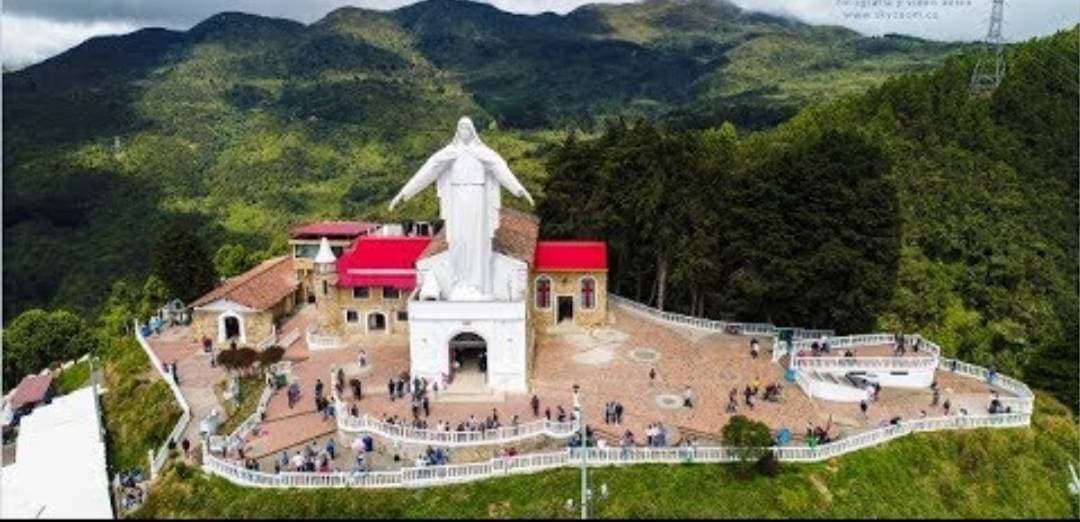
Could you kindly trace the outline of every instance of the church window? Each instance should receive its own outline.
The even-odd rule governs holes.
[[[591,309],[595,308],[595,280],[591,277],[586,277],[581,280],[581,306],[586,309]]]
[[[549,278],[545,276],[537,279],[536,284],[536,308],[548,308],[550,304],[551,282]]]
[[[353,297],[356,299],[367,299],[369,296],[369,288],[361,286],[362,287],[353,287]]]
[[[401,310],[400,310],[396,312],[397,321],[402,322],[407,322],[408,320],[408,315],[407,311]]]
[[[391,286],[384,286],[382,290],[384,299],[398,299],[400,295],[400,292],[398,288]]]
[[[359,315],[357,311],[353,310],[346,310],[346,321],[350,323],[355,323],[359,321]]]

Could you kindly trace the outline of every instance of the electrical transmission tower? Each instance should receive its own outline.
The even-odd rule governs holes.
[[[988,32],[984,42],[984,48],[973,71],[971,79],[971,89],[974,94],[994,89],[999,86],[1005,73],[1004,50],[1004,39],[1002,35],[1002,28],[1004,8],[1004,0],[992,0],[992,7]],[[990,46],[994,48],[994,55],[992,68],[989,62]]]

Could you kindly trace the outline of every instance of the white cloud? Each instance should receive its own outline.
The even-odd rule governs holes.
[[[118,21],[57,21],[39,17],[5,13],[0,16],[0,48],[2,48],[2,60],[5,68],[16,68],[40,61],[60,53],[94,36],[127,33],[138,29],[138,25],[132,22]]]

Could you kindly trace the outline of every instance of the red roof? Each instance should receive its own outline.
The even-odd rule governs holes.
[[[350,239],[370,232],[380,226],[378,223],[352,221],[327,221],[303,225],[296,228],[292,231],[291,238],[319,238],[323,237],[334,238],[346,238]]]
[[[50,372],[43,375],[30,375],[23,378],[11,398],[11,406],[13,410],[17,410],[27,404],[34,404],[42,401],[45,397],[52,381],[52,376]]]
[[[416,274],[415,263],[432,239],[431,237],[409,236],[364,236],[357,239],[353,249],[341,256],[337,263],[339,278],[338,286],[347,287],[370,286],[391,286],[406,290],[412,290],[416,284]]]
[[[536,246],[535,259],[535,270],[540,271],[591,271],[608,270],[606,243],[601,241],[539,241]]]

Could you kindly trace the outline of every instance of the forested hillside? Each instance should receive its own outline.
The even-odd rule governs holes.
[[[1080,26],[1051,37],[1018,45],[1007,51],[1008,76],[993,94],[973,97],[968,90],[974,54],[953,58],[931,74],[899,76],[864,94],[809,107],[779,128],[738,136],[730,126],[700,131],[668,131],[648,123],[612,127],[596,140],[569,138],[550,155],[542,213],[544,234],[605,237],[611,246],[611,290],[666,308],[701,315],[862,332],[871,330],[918,331],[936,340],[952,355],[983,365],[993,365],[1076,405],[1079,342],[1077,338],[1078,120],[1077,48]]]
[[[210,253],[247,251],[251,260],[283,249],[284,232],[293,222],[321,218],[379,218],[393,192],[431,151],[448,139],[457,117],[468,113],[485,128],[484,139],[502,153],[532,190],[541,188],[545,145],[559,142],[568,128],[590,129],[615,116],[661,117],[683,127],[713,126],[731,120],[741,129],[768,127],[789,117],[804,103],[860,92],[894,74],[931,68],[962,47],[897,36],[870,38],[838,27],[817,27],[741,10],[721,0],[656,0],[623,6],[588,6],[566,15],[517,16],[480,3],[431,0],[386,13],[344,7],[310,25],[237,13],[219,14],[185,32],[149,28],[126,36],[95,38],[50,60],[4,76],[4,315],[10,318],[35,305],[95,312],[119,278],[141,287],[150,268],[152,246],[168,227],[196,231]],[[399,215],[417,217],[434,212],[430,197],[405,206]]]

